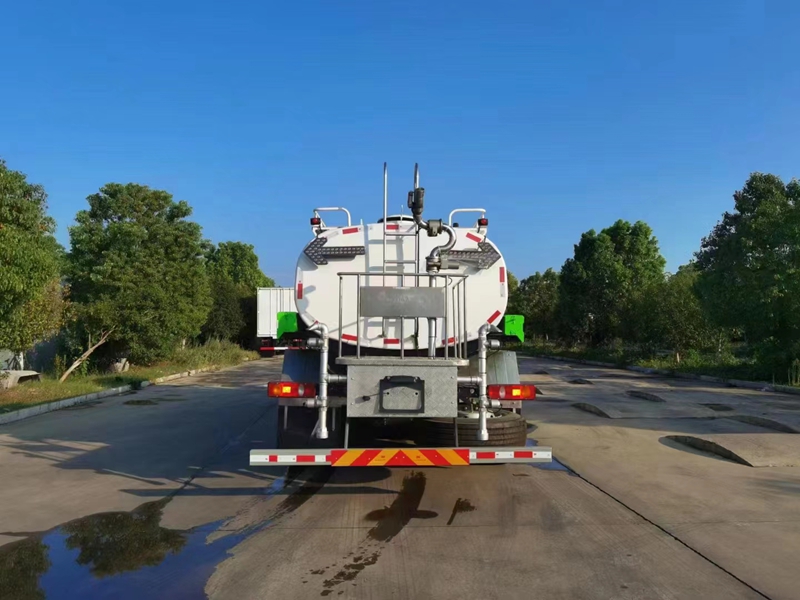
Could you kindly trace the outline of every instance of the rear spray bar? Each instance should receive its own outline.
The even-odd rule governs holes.
[[[308,449],[296,450],[286,449],[250,450],[250,466],[302,464],[327,465],[341,467],[376,466],[396,467],[425,466],[464,466],[476,464],[531,463],[544,463],[552,461],[552,451],[550,447],[531,447],[421,448],[351,449]]]

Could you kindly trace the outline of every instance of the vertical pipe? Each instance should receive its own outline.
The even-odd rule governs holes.
[[[435,349],[436,327],[437,322],[436,318],[428,318],[428,358],[435,358]],[[429,287],[436,287],[435,277],[430,275],[429,280]]]
[[[357,358],[361,357],[360,339],[361,327],[360,300],[361,296],[360,287],[361,276],[357,274],[357,299],[356,308],[357,314],[356,318],[357,334]]]
[[[487,416],[487,408],[488,404],[487,391],[487,368],[486,361],[487,357],[488,335],[489,324],[483,324],[479,330],[479,356],[478,361],[479,391],[479,422],[478,441],[488,441]]]
[[[404,336],[405,338],[404,331],[404,321],[405,319],[401,317],[400,320],[400,331],[401,359],[404,358]]]
[[[382,285],[386,287],[386,276],[387,244],[387,230],[388,208],[388,176],[387,163],[384,161],[383,178],[383,268]],[[382,336],[386,339],[387,331],[387,327],[386,318],[381,318],[382,328]],[[368,271],[368,265],[364,264],[367,268]]]
[[[388,213],[388,176],[387,163],[384,161],[383,178],[383,259],[384,265],[383,286],[385,286],[385,267],[387,244],[386,233]]]
[[[448,358],[449,340],[448,333],[449,335],[449,312],[448,308],[449,304],[447,295],[450,290],[450,278],[446,275],[445,278],[444,310],[444,359]]]
[[[420,227],[415,222],[415,272],[420,273]],[[419,335],[420,327],[419,316],[415,320],[415,328],[414,337],[416,344],[416,349],[419,349]],[[416,190],[419,186],[419,172],[418,163],[415,163],[414,174],[413,189]],[[420,282],[419,275],[415,275],[415,287],[420,287]]]
[[[327,371],[329,355],[329,331],[327,325],[320,323],[316,323],[308,329],[321,332],[322,346],[320,353],[319,382],[319,390],[318,394],[319,406],[319,415],[316,430],[316,435],[317,439],[328,439],[327,415],[328,413],[328,396],[327,392],[328,384],[328,375]]]
[[[339,275],[339,341],[339,356],[343,356],[343,299],[343,276]]]
[[[467,309],[467,280],[465,277],[464,281],[462,293],[463,297],[463,311],[464,333],[463,339],[464,347],[464,357],[467,358],[468,356],[468,332]]]

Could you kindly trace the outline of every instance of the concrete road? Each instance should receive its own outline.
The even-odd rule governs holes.
[[[794,570],[791,515],[798,502],[797,472],[788,467],[772,478],[762,475],[775,469],[755,469],[661,440],[657,430],[633,418],[622,423],[571,407],[571,401],[586,401],[605,384],[571,384],[572,373],[534,374],[554,365],[523,360],[522,365],[552,402],[531,403],[525,408],[537,429],[530,434],[573,468],[517,465],[435,469],[258,469],[247,466],[249,449],[274,446],[277,410],[262,386],[280,370],[280,359],[268,359],[222,372],[193,377],[75,410],[64,410],[0,428],[0,598],[460,598],[800,598],[800,575]],[[766,543],[789,543],[784,557],[751,552],[750,542]],[[769,509],[780,517],[758,527],[753,520]],[[731,519],[708,514],[714,506],[735,509]],[[763,507],[750,496],[760,486]],[[731,419],[729,427],[754,427]],[[748,476],[727,475],[743,468]]]

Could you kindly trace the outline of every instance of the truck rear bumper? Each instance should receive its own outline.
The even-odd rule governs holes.
[[[529,447],[425,448],[347,449],[284,449],[250,450],[250,466],[269,465],[273,466],[298,464],[323,465],[346,467],[369,466],[403,467],[444,466],[465,466],[473,464],[534,463],[546,463],[552,461],[552,451],[550,447]]]

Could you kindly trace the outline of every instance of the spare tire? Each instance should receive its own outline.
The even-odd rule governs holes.
[[[478,441],[479,422],[478,418],[469,418],[461,417],[457,419],[459,447],[484,446],[491,446],[518,447],[526,445],[527,437],[527,422],[521,415],[507,410],[493,411],[494,416],[487,419],[488,441]],[[420,422],[417,430],[416,443],[421,446],[446,447],[454,447],[456,444],[453,419],[425,419]]]

